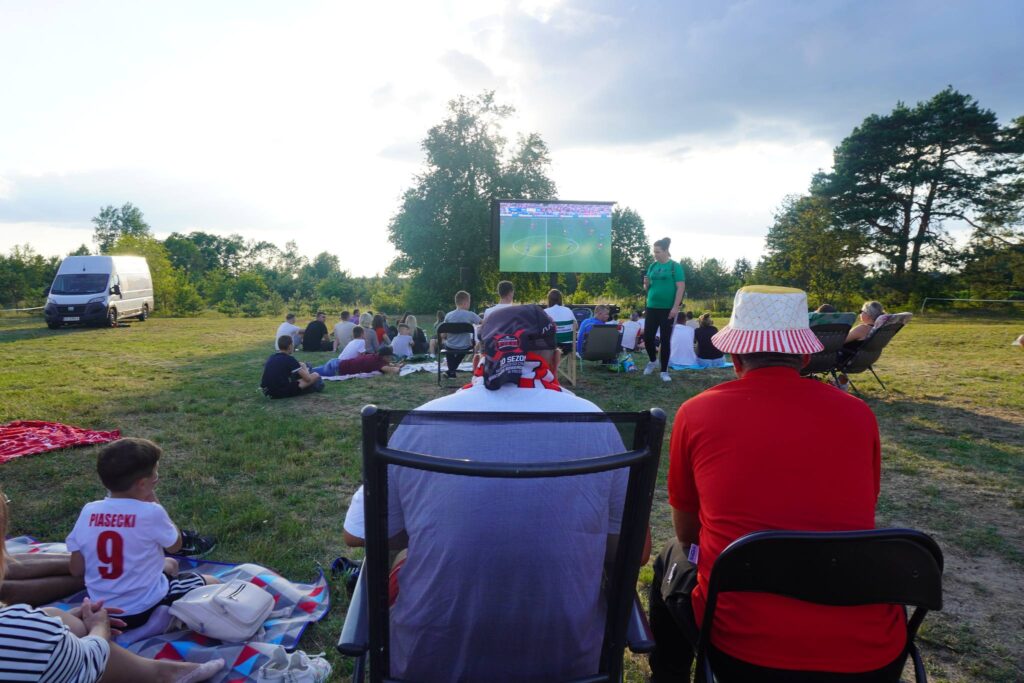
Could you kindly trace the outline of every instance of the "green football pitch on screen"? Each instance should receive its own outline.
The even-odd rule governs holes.
[[[499,269],[504,272],[588,272],[605,273],[610,272],[611,256],[611,217],[582,217],[562,216],[558,217],[501,215],[499,221]]]

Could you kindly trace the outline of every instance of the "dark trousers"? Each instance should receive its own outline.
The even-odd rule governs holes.
[[[658,350],[655,339],[660,328],[660,363],[662,372],[667,372],[669,360],[671,355],[671,338],[675,320],[669,315],[670,309],[647,308],[646,313],[644,332],[644,342],[650,361],[654,362],[657,358]]]
[[[461,350],[457,349],[451,349],[445,348],[445,355],[448,371],[451,375],[456,372],[458,367],[466,356],[470,351],[470,349]]]
[[[697,580],[696,566],[689,562],[683,545],[677,540],[671,540],[654,562],[654,577],[650,588],[649,601],[650,623],[656,644],[655,650],[649,657],[652,674],[651,683],[690,681],[690,672],[699,635],[690,597]],[[907,656],[902,655],[884,668],[862,673],[835,673],[800,670],[783,670],[757,666],[726,655],[712,646],[708,654],[716,679],[723,683],[898,683]]]

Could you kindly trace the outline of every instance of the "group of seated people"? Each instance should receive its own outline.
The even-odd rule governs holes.
[[[562,680],[596,673],[604,634],[602,582],[620,533],[626,482],[624,471],[559,479],[509,480],[445,475],[395,467],[388,480],[388,533],[393,559],[390,576],[390,675],[410,680]],[[740,536],[765,529],[828,531],[872,528],[880,480],[880,440],[876,421],[868,405],[821,383],[803,381],[798,374],[808,355],[795,355],[780,339],[797,337],[811,353],[823,348],[809,328],[805,294],[798,289],[749,287],[739,291],[731,324],[712,336],[715,348],[732,355],[737,381],[720,384],[681,404],[672,425],[667,496],[675,533],[655,561],[648,605],[656,647],[650,658],[652,681],[688,681],[712,569],[719,552]],[[906,656],[906,619],[900,606],[830,607],[764,594],[728,594],[719,599],[710,656],[719,681],[755,681],[898,682]],[[487,315],[480,328],[479,382],[418,407],[421,412],[599,413],[597,405],[563,390],[554,371],[561,355],[552,318],[539,306],[511,306]],[[397,426],[388,447],[436,456],[480,461],[557,462],[621,452],[627,449],[613,425],[538,420],[535,425],[488,420],[460,422],[456,430],[424,419]],[[344,540],[352,547],[366,543],[362,488],[355,492],[344,522]],[[762,336],[751,332],[748,325],[766,305],[784,312]],[[827,459],[807,444],[835,443]],[[639,561],[646,564],[650,551],[650,529]]]

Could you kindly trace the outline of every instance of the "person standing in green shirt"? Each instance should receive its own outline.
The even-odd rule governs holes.
[[[680,263],[672,260],[669,251],[671,239],[666,237],[653,243],[655,260],[648,268],[644,278],[644,287],[647,293],[646,316],[644,339],[649,361],[644,371],[645,375],[653,374],[657,368],[656,356],[659,352],[655,345],[655,338],[660,328],[660,376],[663,382],[670,382],[671,378],[668,372],[668,364],[671,353],[671,335],[685,290],[685,273]]]

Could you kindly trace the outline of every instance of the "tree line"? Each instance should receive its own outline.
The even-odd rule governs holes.
[[[1002,127],[994,113],[951,87],[912,107],[899,103],[890,114],[869,116],[835,148],[832,170],[814,175],[805,194],[784,198],[769,229],[763,256],[755,266],[746,260],[680,259],[687,274],[687,297],[708,300],[717,311],[727,307],[736,287],[753,283],[799,286],[809,292],[812,304],[829,302],[849,309],[866,297],[909,306],[926,296],[1024,299],[1024,116]],[[468,289],[478,304],[493,300],[498,280],[512,279],[520,301],[543,301],[550,284],[548,274],[500,273],[490,231],[492,198],[556,199],[549,149],[539,133],[521,135],[511,143],[501,129],[514,110],[497,102],[493,91],[450,101],[446,118],[428,131],[422,143],[424,167],[404,193],[387,229],[398,254],[382,276],[352,277],[328,251],[306,259],[293,241],[283,245],[197,231],[156,239],[139,206],[104,206],[93,220],[95,253],[131,253],[147,257],[153,274],[158,313],[188,316],[212,307],[229,315],[277,315],[287,308],[301,314],[356,305],[387,311],[448,309],[455,290]],[[558,274],[558,284],[570,302],[614,301],[629,308],[643,306],[640,281],[652,255],[643,219],[633,207],[618,207],[613,212],[610,273]],[[39,305],[60,261],[23,246],[0,258],[0,303],[5,307]],[[952,222],[970,227],[970,240],[957,244],[946,230]],[[73,253],[91,253],[85,244]]]

